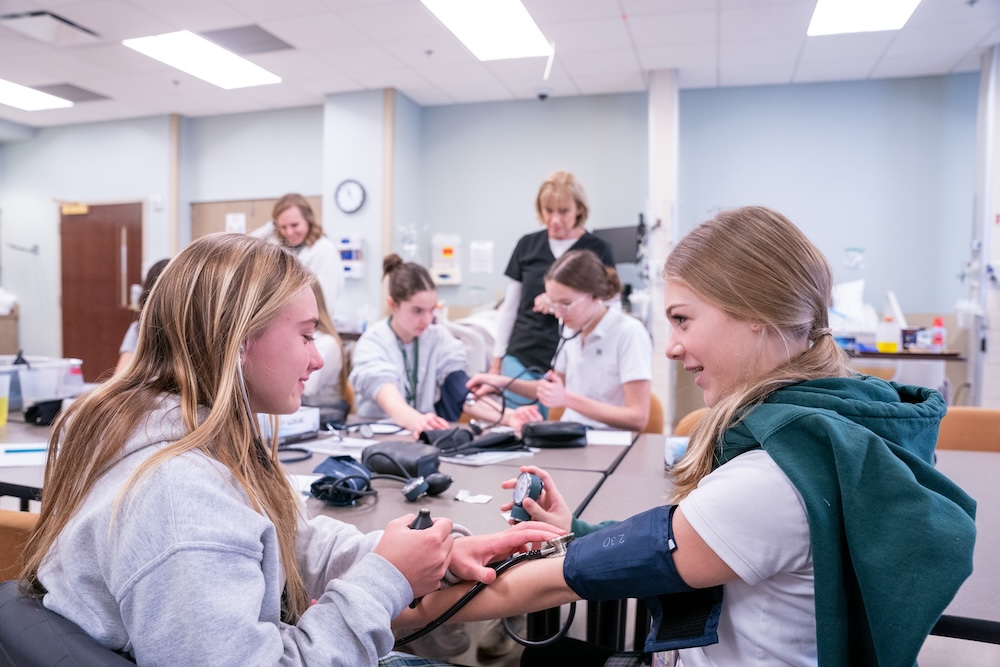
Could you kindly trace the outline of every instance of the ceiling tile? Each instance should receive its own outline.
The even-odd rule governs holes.
[[[246,16],[256,23],[294,17],[309,16],[318,16],[328,13],[328,6],[320,0],[227,0],[226,4],[230,5],[232,9]],[[188,0],[196,3],[200,0]]]
[[[663,16],[653,16],[645,18],[641,21],[629,20],[628,25],[635,43],[639,48],[669,45],[678,45],[696,43],[715,43],[718,38],[718,18],[716,12],[696,11],[694,12],[680,13]]]
[[[219,0],[172,0],[168,3],[147,1],[132,0],[132,4],[144,12],[172,26],[172,30],[186,29],[195,32],[215,30],[253,23],[255,19],[249,15]]]
[[[440,22],[417,0],[411,2],[382,5],[372,5],[364,4],[355,8],[342,10],[340,14],[350,23],[373,39],[381,41],[390,41],[426,35],[434,35],[446,30]]]
[[[260,23],[261,27],[298,49],[309,50],[321,50],[370,43],[370,39],[361,31],[338,15],[332,14],[324,14],[266,20]]]
[[[0,109],[0,118],[34,127],[175,112],[197,116],[306,104],[335,92],[394,87],[420,105],[533,98],[543,81],[545,58],[480,63],[416,0],[0,0],[0,12],[50,10],[100,34],[104,43],[87,47],[55,48],[0,27],[0,77],[29,85],[70,84],[115,98],[52,113]],[[693,88],[925,75],[977,70],[982,48],[1000,42],[1000,0],[923,0],[906,26],[899,32],[812,38],[803,35],[814,5],[813,0],[525,0],[525,5],[546,36],[557,44],[548,85],[554,97],[645,89],[648,70],[676,69],[680,88]],[[293,46],[289,49],[255,54],[250,59],[282,77],[284,84],[251,92],[223,91],[123,47],[119,40],[185,28],[198,32],[255,25]]]
[[[552,24],[546,31],[545,35],[550,41],[555,43],[557,57],[561,53],[569,52],[596,51],[631,48],[631,40],[626,22],[617,17],[607,20],[599,20]]]
[[[405,69],[402,63],[395,57],[379,46],[373,43],[367,43],[348,48],[346,47],[314,51],[314,55],[324,62],[328,63],[344,73],[349,74],[371,71],[392,69],[400,71]]]
[[[669,45],[643,48],[639,50],[639,56],[642,69],[648,71],[658,69],[715,68],[718,63],[718,47],[710,42],[701,44]]]
[[[522,0],[525,7],[534,20],[544,29],[543,24],[572,21],[584,21],[596,19],[607,19],[620,16],[621,12],[617,0]]]
[[[90,2],[68,5],[60,9],[59,13],[74,22],[95,32],[106,42],[119,42],[125,39],[152,35],[179,30],[183,27],[175,22],[161,19],[124,0],[97,0]]]

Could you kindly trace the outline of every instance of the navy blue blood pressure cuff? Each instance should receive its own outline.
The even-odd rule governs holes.
[[[722,586],[694,590],[682,580],[673,562],[673,552],[676,548],[672,528],[672,520],[676,506],[668,505],[650,510],[570,542],[564,561],[563,573],[568,586],[581,598],[594,601],[615,600],[634,597],[643,599],[652,617],[652,628],[646,640],[645,651],[652,652],[709,645],[718,642],[718,623],[721,612]]]
[[[440,388],[440,398],[435,404],[435,411],[437,415],[450,422],[458,421],[462,413],[468,391],[466,384],[470,377],[463,371],[454,371],[446,377]]]

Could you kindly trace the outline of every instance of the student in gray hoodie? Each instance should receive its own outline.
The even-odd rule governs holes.
[[[142,312],[135,356],[128,369],[77,400],[57,422],[49,449],[41,516],[26,553],[25,593],[41,597],[46,607],[68,618],[105,646],[129,654],[141,665],[375,665],[394,645],[390,622],[412,600],[436,589],[447,569],[460,578],[490,582],[496,575],[485,563],[558,533],[540,523],[515,532],[453,540],[451,521],[439,517],[428,530],[409,530],[412,514],[390,522],[385,531],[363,534],[350,525],[323,516],[306,521],[296,492],[277,460],[276,442],[263,442],[255,413],[286,414],[297,410],[307,378],[324,363],[313,342],[318,312],[311,285],[315,278],[287,249],[243,235],[222,234],[198,239],[171,261],[152,291]]]

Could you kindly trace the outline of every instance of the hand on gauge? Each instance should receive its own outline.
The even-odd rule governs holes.
[[[571,529],[572,521],[572,511],[558,490],[550,474],[543,469],[533,466],[521,466],[520,471],[538,476],[542,482],[542,489],[537,501],[532,499],[528,496],[521,501],[522,506],[527,513],[531,515],[533,522],[544,522],[567,532]],[[505,489],[514,489],[517,479],[513,478],[502,482],[501,487]],[[513,501],[509,501],[500,507],[502,512],[510,511],[513,507]]]
[[[560,375],[555,372],[550,370],[538,383],[536,391],[539,402],[543,405],[550,408],[566,406],[567,396],[564,382]]]

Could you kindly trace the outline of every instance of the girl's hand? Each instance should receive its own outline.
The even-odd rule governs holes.
[[[535,521],[521,523],[504,531],[492,534],[464,537],[456,540],[449,569],[455,575],[464,580],[481,582],[487,584],[492,583],[496,578],[496,570],[485,566],[489,563],[507,558],[516,553],[531,550],[533,544],[538,544],[557,538],[565,532],[553,526]]]
[[[473,394],[477,398],[492,394],[499,394],[501,388],[505,386],[511,379],[498,374],[488,373],[475,373],[467,382],[466,386]]]
[[[545,314],[552,314],[552,304],[546,293],[543,292],[534,298],[533,311]]]
[[[549,408],[566,406],[567,397],[565,385],[562,378],[555,372],[549,371],[544,378],[539,381],[537,387],[537,397],[540,403]]]
[[[544,421],[536,405],[527,405],[508,412],[504,418],[504,423],[514,429],[516,435],[520,438],[522,426],[526,423]]]
[[[424,431],[450,428],[450,424],[446,420],[434,413],[419,414],[417,419],[409,427],[415,440],[418,439],[420,434]]]
[[[394,520],[388,524],[382,536],[373,551],[388,561],[400,571],[410,584],[415,598],[437,590],[448,568],[455,540],[451,535],[453,524],[451,520],[446,518],[434,518],[433,525],[423,530],[413,530],[408,527],[416,515],[411,514]]]
[[[544,522],[567,532],[571,530],[573,516],[570,508],[558,490],[550,474],[543,469],[533,466],[522,466],[519,470],[539,476],[543,485],[541,493],[536,501],[527,496],[522,502],[522,506],[531,516],[533,522]],[[510,479],[500,484],[503,489],[513,489],[516,483],[516,479]],[[512,500],[499,507],[502,512],[510,511],[514,505]]]

